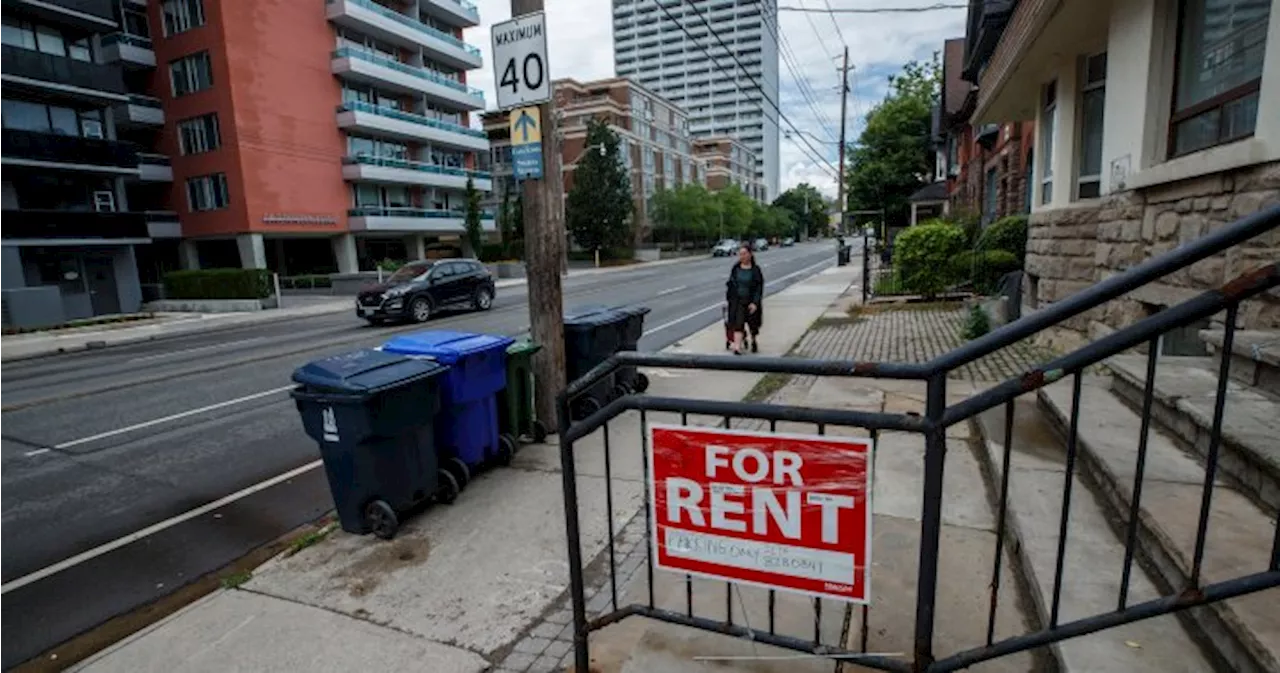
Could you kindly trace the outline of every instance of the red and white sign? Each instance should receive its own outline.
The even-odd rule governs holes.
[[[651,425],[649,455],[653,554],[660,569],[862,603],[868,602],[872,515],[870,500],[872,442],[868,439],[762,433],[687,426]]]

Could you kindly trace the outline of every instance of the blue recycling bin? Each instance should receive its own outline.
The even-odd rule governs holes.
[[[292,378],[298,385],[292,393],[306,433],[318,443],[338,518],[344,530],[358,534],[373,533],[387,540],[395,535],[402,513],[433,496],[443,502],[452,502],[461,488],[452,476],[440,472],[434,438],[434,416],[440,403],[439,384],[448,367],[438,363],[370,350],[363,350],[310,362],[294,371]]]
[[[470,479],[472,470],[495,458],[508,463],[515,448],[514,442],[504,442],[499,433],[496,395],[506,387],[506,350],[514,341],[510,337],[443,330],[430,330],[395,337],[381,347],[384,352],[429,358],[450,368],[441,378],[441,402],[436,419],[436,446],[445,458],[445,468],[460,478],[464,486]]]

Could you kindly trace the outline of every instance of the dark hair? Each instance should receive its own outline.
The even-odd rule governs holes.
[[[748,253],[753,264],[754,264],[754,252],[752,248],[750,243],[744,243],[739,244],[739,250],[746,250]]]

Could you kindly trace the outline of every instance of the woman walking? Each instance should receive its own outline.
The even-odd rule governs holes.
[[[763,274],[756,263],[750,245],[745,243],[739,247],[737,263],[733,265],[727,285],[726,301],[729,327],[734,336],[732,350],[737,355],[741,355],[744,347],[744,334],[749,337],[749,346],[753,352],[758,352],[758,337],[762,322],[762,302],[765,283]]]

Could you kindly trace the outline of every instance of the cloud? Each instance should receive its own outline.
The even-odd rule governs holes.
[[[802,143],[785,137],[792,127],[780,121],[780,180],[782,190],[807,181],[828,195],[836,196],[836,180],[829,166],[837,164],[840,107],[838,59],[847,43],[853,72],[850,81],[852,91],[847,112],[846,138],[852,143],[862,129],[864,116],[887,92],[887,79],[907,61],[927,59],[941,50],[945,39],[964,35],[965,9],[951,9],[913,13],[838,14],[785,11],[778,13],[781,31],[779,67],[781,113],[808,138],[821,159]],[[585,81],[613,76],[612,3],[608,0],[547,0],[550,70],[554,78],[570,77]],[[469,73],[469,83],[482,89],[491,108],[496,103],[489,26],[510,18],[510,0],[477,0],[483,25],[466,31],[465,40],[483,50],[485,68]],[[815,9],[828,7],[876,9],[928,5],[924,0],[779,0],[779,5]],[[802,92],[797,75],[812,95],[812,104]]]

